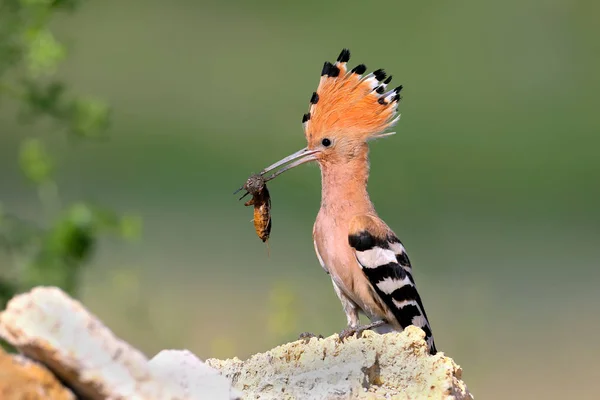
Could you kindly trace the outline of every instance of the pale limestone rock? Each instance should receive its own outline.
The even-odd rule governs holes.
[[[403,332],[380,335],[366,331],[361,339],[351,338],[339,344],[337,334],[328,338],[293,342],[253,356],[245,362],[237,359],[223,361],[212,359],[203,363],[190,352],[169,350],[161,352],[149,362],[143,354],[119,339],[81,305],[56,288],[37,288],[11,300],[6,310],[0,314],[0,336],[19,349],[23,354],[44,364],[80,395],[87,399],[143,399],[147,400],[190,399],[232,400],[241,397],[248,399],[435,399],[459,400],[472,398],[461,378],[462,370],[449,358],[440,353],[434,356],[427,354],[423,330],[411,326]],[[222,376],[217,375],[210,367],[218,369],[243,395],[232,389]],[[56,397],[62,400],[72,400],[68,397]],[[0,368],[0,383],[3,372]]]
[[[360,339],[350,338],[343,343],[339,343],[337,334],[324,339],[311,338],[308,342],[298,341],[280,346],[264,353],[254,355],[244,362],[236,358],[228,360],[208,359],[206,363],[220,371],[231,380],[234,387],[242,391],[245,399],[349,399],[431,399],[460,400],[473,398],[461,378],[462,370],[453,360],[439,353],[434,356],[428,355],[423,330],[412,326],[403,332],[380,335],[367,330]]]
[[[150,360],[149,365],[152,371],[161,376],[172,385],[176,385],[183,389],[184,393],[188,398],[199,399],[213,399],[236,400],[241,398],[241,393],[232,388],[228,379],[223,376],[217,371],[204,363],[188,350],[163,350],[156,355]]]
[[[163,392],[161,383],[155,381],[147,366],[147,359],[143,354],[119,339],[79,303],[70,298],[58,288],[38,287],[27,293],[14,297],[9,303],[6,310],[0,314],[0,335],[25,355],[46,365],[80,395],[93,399],[127,399],[158,398]]]
[[[0,347],[0,399],[5,400],[75,400],[75,397],[71,391],[63,386],[54,375],[43,366],[20,355],[13,355],[5,353]]]
[[[14,297],[9,303],[6,310],[0,313],[0,336],[29,358],[39,361],[49,368],[80,396],[87,399],[168,400],[199,400],[209,398],[217,400],[230,400],[230,396],[216,397],[205,397],[198,387],[192,393],[180,384],[180,377],[175,383],[169,379],[176,379],[176,372],[182,369],[178,366],[176,371],[168,371],[168,365],[162,365],[158,371],[154,371],[143,354],[125,342],[119,339],[95,317],[88,312],[80,303],[72,299],[59,289],[50,287],[38,287],[27,293]]]

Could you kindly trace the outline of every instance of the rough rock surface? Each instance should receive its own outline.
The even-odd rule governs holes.
[[[242,397],[241,393],[232,388],[228,379],[220,374],[217,370],[208,366],[188,350],[163,350],[153,357],[149,363],[150,368],[156,373],[163,377],[165,381],[182,388],[186,397],[192,399],[219,399],[236,400]]]
[[[72,299],[58,288],[38,287],[27,293],[14,297],[0,316],[0,336],[29,358],[40,362],[46,366],[77,394],[86,399],[121,399],[134,400],[201,399],[230,400],[231,396],[211,397],[212,392],[203,392],[201,387],[192,392],[183,385],[184,380],[172,381],[168,379],[174,375],[168,371],[169,365],[158,362],[158,371],[153,370],[146,357],[140,352],[118,338],[94,316],[87,311],[80,303]]]
[[[324,339],[311,338],[308,342],[302,340],[280,346],[264,353],[254,355],[244,362],[236,358],[223,361],[215,359],[206,360],[207,364],[219,370],[232,381],[234,387],[243,392],[245,399],[399,399],[439,399],[456,400],[473,398],[461,378],[462,370],[453,360],[441,352],[431,357],[427,352],[422,329],[411,326],[403,332],[380,335],[370,331],[364,332],[362,338],[351,337],[341,344],[336,334]]]
[[[60,400],[75,400],[75,396],[58,381],[55,376],[44,367],[26,358],[19,355],[12,355],[5,353],[0,347],[0,399],[5,400],[45,400],[49,399]]]
[[[133,400],[180,400],[285,399],[435,399],[460,400],[473,398],[461,379],[462,369],[442,353],[429,356],[422,329],[410,327],[403,332],[381,335],[368,331],[359,339],[352,337],[340,344],[337,334],[324,339],[302,340],[280,346],[242,361],[236,358],[229,360],[209,359],[205,364],[189,351],[169,350],[161,351],[150,361],[140,352],[118,338],[79,303],[57,288],[39,287],[12,299],[0,316],[0,336],[18,349],[24,356],[10,356],[0,352],[0,399],[47,399],[70,400],[76,395],[86,399]],[[52,374],[58,377],[72,392],[64,388]],[[31,360],[39,361],[43,367]]]

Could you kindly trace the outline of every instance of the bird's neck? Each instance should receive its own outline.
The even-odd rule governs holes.
[[[367,190],[367,185],[369,174],[368,148],[365,144],[351,159],[340,162],[330,163],[321,163],[322,189],[321,210],[326,213],[338,215],[343,214],[349,217],[362,213],[374,213],[374,209]]]

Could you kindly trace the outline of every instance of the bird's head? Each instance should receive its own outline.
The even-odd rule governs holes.
[[[385,132],[399,120],[400,116],[397,111],[402,85],[386,92],[387,86],[393,78],[380,69],[365,75],[366,65],[360,64],[348,71],[347,64],[350,57],[349,49],[343,49],[335,63],[325,62],[317,90],[311,95],[309,112],[303,115],[302,121],[307,142],[307,147],[279,161],[262,171],[262,175],[288,164],[265,180],[269,180],[290,169],[310,161],[318,161],[321,166],[346,163],[367,151],[368,141],[394,134]]]

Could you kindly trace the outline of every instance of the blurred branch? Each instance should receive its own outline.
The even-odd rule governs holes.
[[[30,137],[22,140],[19,152],[19,165],[24,177],[34,186],[42,208],[43,220],[30,222],[0,208],[0,251],[6,254],[11,265],[0,274],[0,304],[1,308],[15,294],[37,285],[56,285],[73,295],[78,291],[80,271],[93,257],[99,236],[107,233],[127,239],[137,238],[141,229],[141,220],[133,216],[120,216],[110,210],[83,202],[61,204],[60,189],[54,179],[56,166],[52,155],[41,138]],[[71,137],[89,139],[105,136],[111,111],[106,103],[92,97],[71,95],[65,83],[53,78],[60,65],[68,55],[68,51],[56,38],[48,26],[57,10],[75,11],[82,0],[0,0],[0,99],[4,97],[20,106],[15,119],[21,123],[31,123],[41,118],[50,118],[57,128]]]

